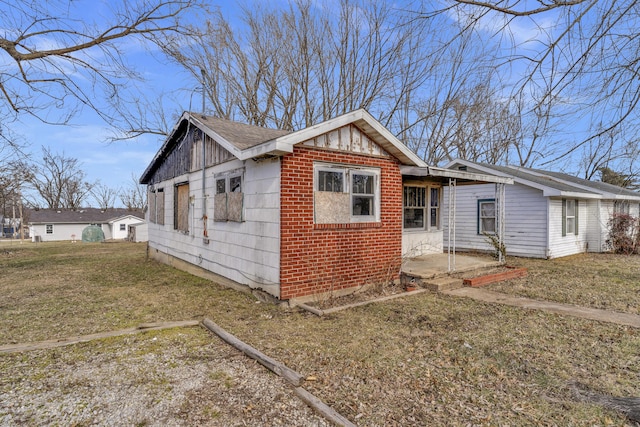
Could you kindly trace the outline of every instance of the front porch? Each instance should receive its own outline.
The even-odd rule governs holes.
[[[477,256],[457,254],[452,256],[446,253],[439,254],[428,254],[407,259],[403,262],[401,270],[402,275],[423,279],[429,279],[447,276],[453,273],[460,273],[489,268],[493,268],[504,264],[489,256]],[[452,262],[455,267],[452,267]]]
[[[462,273],[470,273],[483,271],[487,272],[504,265],[504,262],[496,260],[492,257],[480,255],[463,255],[454,253],[444,253],[428,254],[406,259],[402,264],[401,273],[401,282],[406,288],[421,287],[437,292],[459,288],[463,286]]]

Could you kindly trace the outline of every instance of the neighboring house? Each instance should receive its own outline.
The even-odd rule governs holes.
[[[124,239],[128,236],[127,225],[141,222],[144,218],[142,211],[133,211],[126,209],[114,208],[105,210],[96,208],[84,208],[77,210],[33,209],[29,210],[29,228],[32,241],[81,240],[83,229],[90,225],[100,226],[107,240]]]
[[[449,169],[480,173],[512,178],[515,185],[505,188],[505,211],[504,244],[509,255],[544,258],[555,258],[583,252],[600,252],[607,251],[608,222],[614,212],[624,212],[636,216],[640,213],[640,193],[609,184],[581,179],[565,174],[521,167],[489,165],[462,160],[455,160],[444,166]],[[456,227],[455,248],[465,250],[493,250],[485,233],[492,234],[496,233],[496,203],[493,186],[484,184],[457,188],[457,198],[455,220]]]
[[[451,179],[472,180],[479,177],[468,173],[430,168],[367,112],[358,110],[296,132],[268,129],[185,112],[140,179],[148,188],[149,255],[157,259],[185,268],[197,267],[284,300],[306,298],[323,293],[335,293],[358,286],[398,278],[403,254],[415,255],[442,251],[442,186]],[[505,180],[488,176],[492,182]]]

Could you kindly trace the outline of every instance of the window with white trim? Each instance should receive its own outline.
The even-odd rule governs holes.
[[[46,234],[53,234],[53,224],[46,224],[45,226],[46,230]]]
[[[126,224],[120,224],[119,226],[119,230],[122,231],[126,231]]]
[[[578,200],[572,199],[562,199],[562,237],[571,234],[578,235],[578,219],[579,205]]]
[[[432,230],[438,229],[440,224],[439,212],[440,206],[440,196],[441,192],[439,187],[432,187],[416,185],[405,185],[403,189],[403,228],[408,230],[412,229],[419,230],[427,229]]]
[[[477,209],[478,213],[478,234],[495,234],[496,230],[496,204],[495,199],[478,199],[478,205]]]
[[[316,223],[327,223],[380,222],[380,170],[375,168],[322,164],[315,164],[314,169],[314,214]]]

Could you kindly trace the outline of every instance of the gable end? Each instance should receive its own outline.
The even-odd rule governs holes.
[[[300,144],[309,147],[346,152],[371,156],[376,156],[388,158],[392,156],[372,140],[361,130],[353,124],[350,124],[339,128],[317,136],[317,137],[305,141]]]

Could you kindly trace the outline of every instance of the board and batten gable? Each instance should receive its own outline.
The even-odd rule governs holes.
[[[542,191],[516,183],[505,187],[505,226],[504,233],[506,252],[510,255],[543,258],[547,257],[547,199],[543,196]],[[478,233],[478,203],[482,200],[495,200],[495,184],[477,184],[475,185],[461,185],[456,187],[456,214],[455,243],[456,249],[476,251],[495,251],[486,236]],[[444,188],[443,218],[445,246],[448,246],[448,219],[449,187]]]
[[[153,190],[163,189],[163,220],[154,222],[148,216],[150,253],[166,263],[166,255],[170,256],[252,288],[261,289],[279,298],[279,190],[280,162],[278,158],[258,161],[250,160],[242,161],[228,154],[213,141],[208,146],[216,156],[207,156],[207,163],[217,163],[206,167],[203,176],[202,167],[197,167],[201,162],[201,149],[181,145],[177,155],[189,157],[185,159],[176,159],[174,165],[159,168],[163,179],[159,181],[154,179]],[[216,207],[216,181],[231,175],[242,177],[241,221],[215,220],[214,215]],[[188,183],[188,232],[175,230],[176,186]],[[169,178],[171,169],[176,167],[176,163],[188,172]],[[202,142],[194,138],[187,143],[198,145]]]

